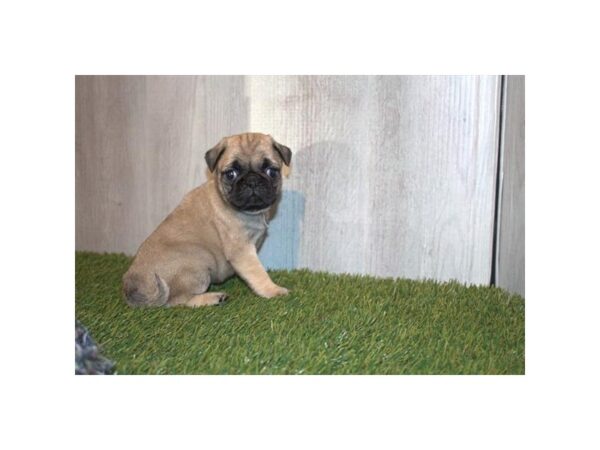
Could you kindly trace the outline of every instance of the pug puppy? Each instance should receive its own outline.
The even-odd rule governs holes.
[[[174,210],[141,245],[130,267],[123,277],[123,290],[127,303],[132,306],[183,305],[193,307],[221,304],[228,297],[222,292],[206,292],[211,283],[220,283],[235,274],[241,277],[257,295],[267,298],[288,294],[288,290],[275,284],[270,278],[256,254],[264,239],[271,213],[281,193],[282,169],[289,167],[292,154],[289,148],[275,141],[271,136],[258,133],[247,133],[223,138],[216,146],[206,152],[205,157],[210,173],[208,181],[188,193]]]

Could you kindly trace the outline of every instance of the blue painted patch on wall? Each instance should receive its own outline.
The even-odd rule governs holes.
[[[304,207],[305,199],[303,194],[298,191],[288,190],[284,190],[276,212],[274,218],[270,221],[267,237],[259,252],[259,256],[264,266],[268,269],[293,269],[298,267],[299,261],[299,251],[301,234],[301,226],[304,215]]]

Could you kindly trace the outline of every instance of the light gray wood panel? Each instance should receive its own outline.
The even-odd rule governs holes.
[[[411,278],[453,279],[480,284],[489,284],[492,261],[493,225],[498,125],[499,77],[380,77],[375,84],[371,117],[372,139],[370,212],[373,219],[370,229],[372,248],[378,249],[370,253],[370,271],[385,276],[401,275]]]
[[[367,86],[370,80],[366,77],[352,76],[249,77],[251,98],[251,124],[253,129],[270,130],[274,137],[292,148],[293,160],[292,174],[285,184],[285,193],[280,211],[270,227],[270,233],[261,255],[267,267],[290,267],[282,263],[280,255],[295,254],[293,261],[297,267],[308,267],[314,270],[366,273],[367,269],[365,257],[367,252],[366,215],[361,212],[368,209],[368,174],[365,170],[369,160],[368,132]],[[300,237],[296,240],[288,233],[289,229],[297,229]],[[287,202],[293,202],[295,207],[291,208]]]
[[[247,99],[245,95],[243,77],[141,76],[78,76],[76,82],[76,247],[80,250],[121,252],[133,254],[144,239],[177,204],[183,195],[205,179],[204,152],[213,145],[224,135],[245,131],[247,126]]]
[[[189,190],[205,180],[204,152],[223,136],[251,130],[269,133],[294,151],[291,177],[286,182],[283,198],[260,256],[267,267],[305,267],[318,270],[416,278],[455,279],[469,283],[488,284],[490,276],[495,174],[497,157],[499,77],[252,76],[244,77],[77,77],[76,171],[77,249],[131,253]]]
[[[338,76],[263,77],[251,76],[248,80],[251,103],[251,128],[270,132],[294,151],[292,175],[286,186],[289,199],[274,220],[263,254],[267,267],[305,267],[318,270],[416,278],[455,279],[468,283],[488,284],[491,275],[495,181],[498,129],[499,77],[406,77]],[[294,239],[289,229],[299,229],[300,239]],[[297,254],[296,259],[280,259],[278,255]]]
[[[525,292],[525,76],[507,76],[505,81],[502,147],[500,180],[499,217],[496,284],[501,287],[524,296]]]

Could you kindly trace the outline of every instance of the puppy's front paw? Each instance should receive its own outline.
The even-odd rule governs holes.
[[[283,287],[277,285],[273,285],[266,289],[262,292],[257,293],[262,297],[267,298],[272,298],[278,296],[283,296],[288,294],[289,290]]]
[[[286,288],[279,286],[277,286],[277,294],[276,292],[275,296],[281,296],[288,295],[290,291]]]

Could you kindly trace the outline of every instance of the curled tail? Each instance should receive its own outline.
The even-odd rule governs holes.
[[[169,297],[169,288],[166,282],[156,273],[152,276],[145,277],[137,273],[128,273],[123,276],[123,290],[126,300],[129,305],[134,307],[143,306],[162,306],[166,304]]]

